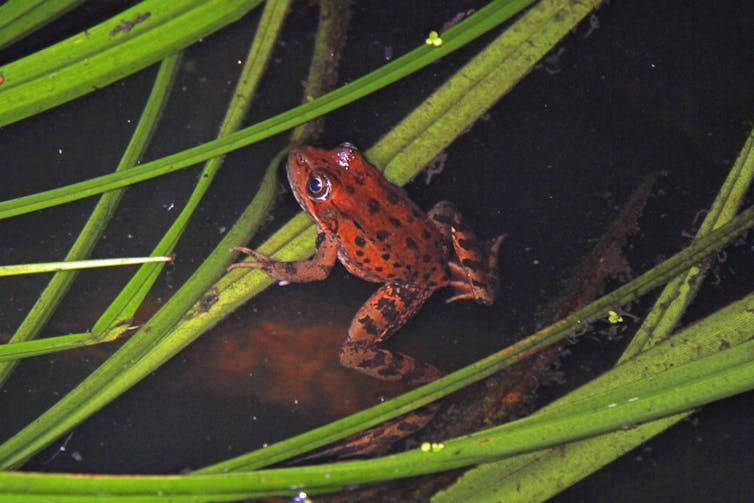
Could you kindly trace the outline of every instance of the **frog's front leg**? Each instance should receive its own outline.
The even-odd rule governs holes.
[[[397,352],[393,352],[377,347],[379,343],[389,337],[413,316],[432,293],[434,289],[394,284],[385,284],[374,293],[355,315],[350,325],[347,338],[341,347],[339,355],[342,365],[355,369],[379,379],[393,381],[403,381],[410,384],[420,384],[432,381],[441,376],[441,372],[433,366],[416,360],[410,356]]]
[[[336,240],[321,232],[317,236],[315,255],[310,259],[286,262],[259,253],[250,249],[242,247],[234,247],[234,250],[253,256],[256,261],[235,263],[229,266],[228,270],[241,267],[260,269],[279,281],[292,282],[310,282],[325,279],[330,273],[337,259],[337,252],[338,246]]]

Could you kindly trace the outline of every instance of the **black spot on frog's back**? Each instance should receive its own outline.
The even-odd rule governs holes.
[[[373,198],[370,198],[367,203],[368,210],[371,216],[379,212],[381,208],[379,201]]]
[[[386,230],[378,230],[375,235],[379,241],[384,241],[391,236],[390,232]]]
[[[392,204],[396,204],[400,202],[401,201],[401,197],[397,191],[398,190],[392,190],[388,191],[387,196],[388,201]]]

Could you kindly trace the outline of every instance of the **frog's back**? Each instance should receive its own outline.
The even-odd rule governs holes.
[[[409,199],[403,190],[387,181],[379,171],[368,163],[354,147],[346,144],[332,151],[325,151],[311,147],[299,147],[290,153],[295,162],[289,162],[289,181],[299,203],[314,219],[322,231],[334,237],[339,246],[338,257],[349,272],[368,281],[383,282],[425,283],[430,282],[440,284],[447,276],[445,269],[449,250],[442,236],[413,201]],[[312,193],[312,179],[321,192]]]

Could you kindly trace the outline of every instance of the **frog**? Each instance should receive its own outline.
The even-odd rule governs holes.
[[[452,202],[440,201],[425,214],[401,187],[392,184],[352,143],[344,143],[331,150],[302,145],[290,148],[286,168],[289,185],[297,202],[316,224],[316,251],[310,259],[285,262],[244,247],[233,248],[254,259],[232,264],[230,268],[258,268],[283,284],[323,280],[329,276],[336,262],[340,262],[348,272],[364,280],[381,285],[358,310],[351,322],[338,354],[341,365],[379,379],[417,385],[428,383],[443,375],[436,366],[403,353],[382,348],[380,344],[393,335],[417,313],[428,298],[440,288],[451,287],[454,293],[445,301],[471,300],[490,306],[496,298],[499,284],[497,269],[498,253],[506,234],[481,242]],[[415,418],[414,425],[396,424],[394,429],[404,431],[421,428],[416,423],[427,422],[433,413],[429,410]]]

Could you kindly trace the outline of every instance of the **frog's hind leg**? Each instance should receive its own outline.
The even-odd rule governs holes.
[[[441,376],[441,372],[435,367],[404,354],[390,351],[377,347],[379,343],[391,336],[413,316],[432,293],[432,289],[386,284],[376,291],[356,314],[349,329],[348,336],[340,350],[340,361],[344,366],[358,370],[376,378],[391,381],[402,381],[412,384],[423,384],[434,380]],[[435,415],[439,407],[439,403],[431,403],[414,411],[347,438],[334,446],[297,460],[301,461],[326,457],[351,457],[379,453],[395,442],[410,435],[424,427]]]
[[[436,204],[428,213],[431,221],[452,243],[457,260],[448,262],[451,277],[449,283],[455,290],[454,295],[445,302],[449,303],[457,300],[468,299],[487,305],[492,304],[496,296],[499,282],[497,269],[498,255],[499,248],[505,237],[504,233],[486,242],[479,242],[476,235],[454,205],[448,201],[443,201]]]
[[[347,338],[341,346],[339,356],[341,364],[382,380],[401,381],[411,384],[422,384],[437,379],[442,373],[433,366],[419,361],[405,354],[380,348],[378,344],[389,337],[412,317],[432,293],[432,289],[392,284],[385,284],[374,293],[355,315],[349,329]]]

